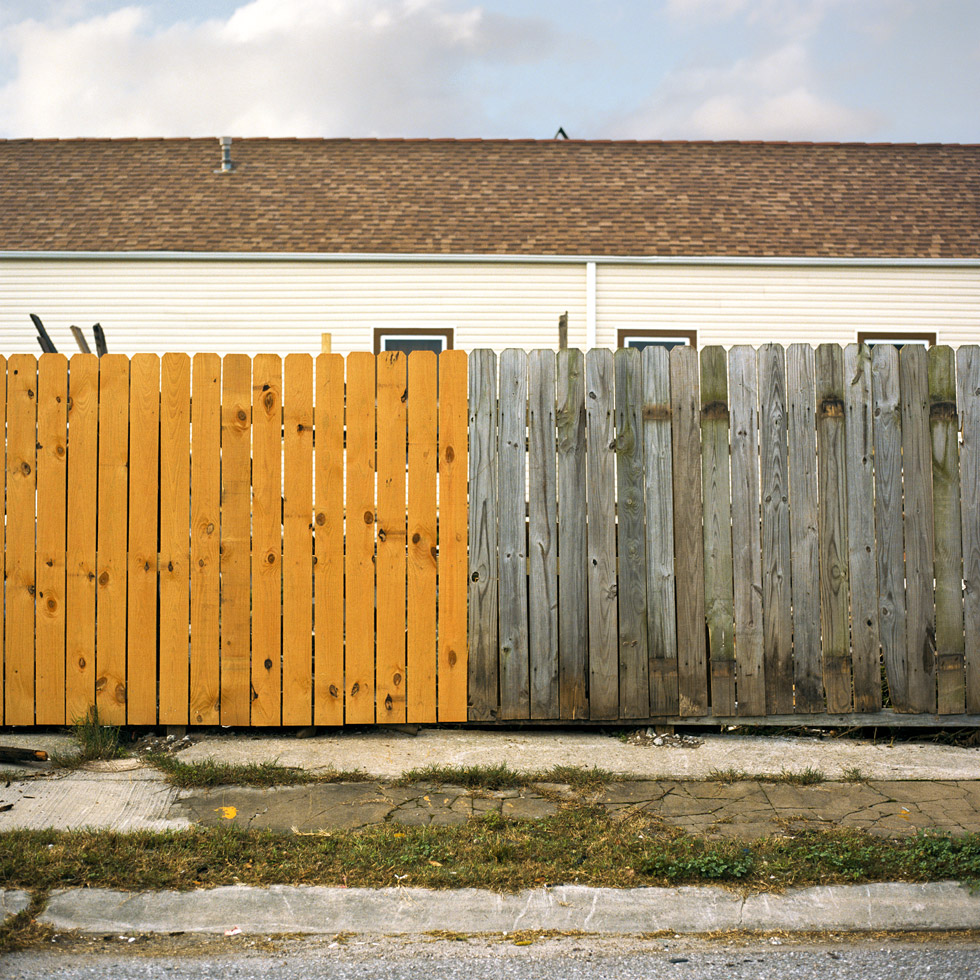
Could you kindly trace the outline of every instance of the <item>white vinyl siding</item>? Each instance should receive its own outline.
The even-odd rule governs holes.
[[[102,322],[110,351],[130,354],[142,351],[319,352],[321,332],[331,332],[333,351],[372,350],[375,326],[453,326],[455,348],[557,347],[559,314],[569,311],[569,346],[587,346],[587,260],[464,261],[263,257],[258,259],[160,258],[0,258],[0,353],[40,352],[28,313],[38,313],[61,351],[75,352],[69,326],[76,323],[91,339],[91,324]],[[940,344],[980,343],[980,270],[977,266],[743,265],[699,262],[661,264],[599,259],[596,263],[596,343],[615,348],[618,328],[697,329],[699,345],[777,342],[853,342],[859,330],[937,331]]]
[[[615,346],[618,329],[697,329],[699,346],[804,342],[854,343],[858,330],[935,331],[941,344],[980,343],[980,268],[893,267],[659,266],[636,264],[599,264],[597,279],[597,344],[601,346]]]
[[[444,325],[455,328],[455,348],[557,347],[559,314],[569,311],[569,344],[585,346],[585,264],[546,264],[403,262],[178,260],[0,259],[0,353],[39,352],[29,313],[39,314],[60,351],[76,351],[68,326],[76,323],[89,336],[93,322],[101,321],[110,351],[130,354],[143,351],[285,352],[320,352],[321,332],[331,332],[334,353],[373,349],[373,329],[389,321],[399,327]]]

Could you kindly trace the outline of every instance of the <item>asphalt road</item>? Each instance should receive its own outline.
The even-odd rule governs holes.
[[[141,953],[124,939],[112,938],[86,949],[65,952],[27,951],[0,958],[0,975],[9,980],[86,980],[111,977],[115,980],[212,980],[263,980],[274,975],[278,980],[337,978],[344,980],[609,980],[868,980],[893,980],[897,977],[960,980],[980,976],[980,943],[939,937],[918,943],[889,939],[774,945],[766,943],[593,939],[587,936],[514,946],[511,942],[350,939],[343,943],[323,941],[256,943],[256,949],[243,942],[215,953],[213,943],[167,953],[158,948]]]

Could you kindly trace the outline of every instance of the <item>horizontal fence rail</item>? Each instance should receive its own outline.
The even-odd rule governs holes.
[[[0,548],[4,563],[2,709],[6,725],[60,724],[84,717],[95,704],[103,723],[254,726],[455,721],[466,720],[466,493],[467,489],[466,354],[452,352],[399,354],[305,355],[150,355],[0,356],[0,431],[5,431]]]
[[[475,352],[470,353],[469,680],[471,720],[615,720],[843,716],[868,717],[956,716],[980,714],[980,347],[794,345],[761,347],[594,350]]]

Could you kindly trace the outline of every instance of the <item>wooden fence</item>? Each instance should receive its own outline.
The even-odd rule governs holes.
[[[769,345],[762,348],[550,351],[463,352],[306,356],[183,355],[0,357],[0,431],[5,431],[0,542],[4,587],[1,698],[5,725],[61,724],[84,715],[93,703],[109,723],[283,726],[452,721],[709,721],[713,719],[980,719],[980,348]]]
[[[841,716],[897,720],[892,712],[980,719],[980,348],[857,346],[768,345],[761,348],[644,350],[538,351],[473,352],[470,357],[470,719],[661,720]]]
[[[105,723],[261,726],[466,720],[466,355],[453,352],[350,356],[336,355],[320,355],[315,362],[307,355],[194,355],[78,355],[0,356],[0,432],[4,431],[5,520],[0,520],[0,555],[4,559],[2,719],[6,725],[61,724],[85,715],[94,702]]]

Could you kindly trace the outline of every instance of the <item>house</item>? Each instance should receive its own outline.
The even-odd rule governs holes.
[[[226,138],[218,139],[0,140],[0,353],[39,350],[28,313],[40,314],[60,350],[74,350],[68,325],[103,324],[112,351],[319,351],[326,332],[336,352],[404,347],[556,347],[559,316],[567,311],[569,346],[694,342],[698,345],[895,338],[957,344],[980,339],[980,146],[768,143]]]

